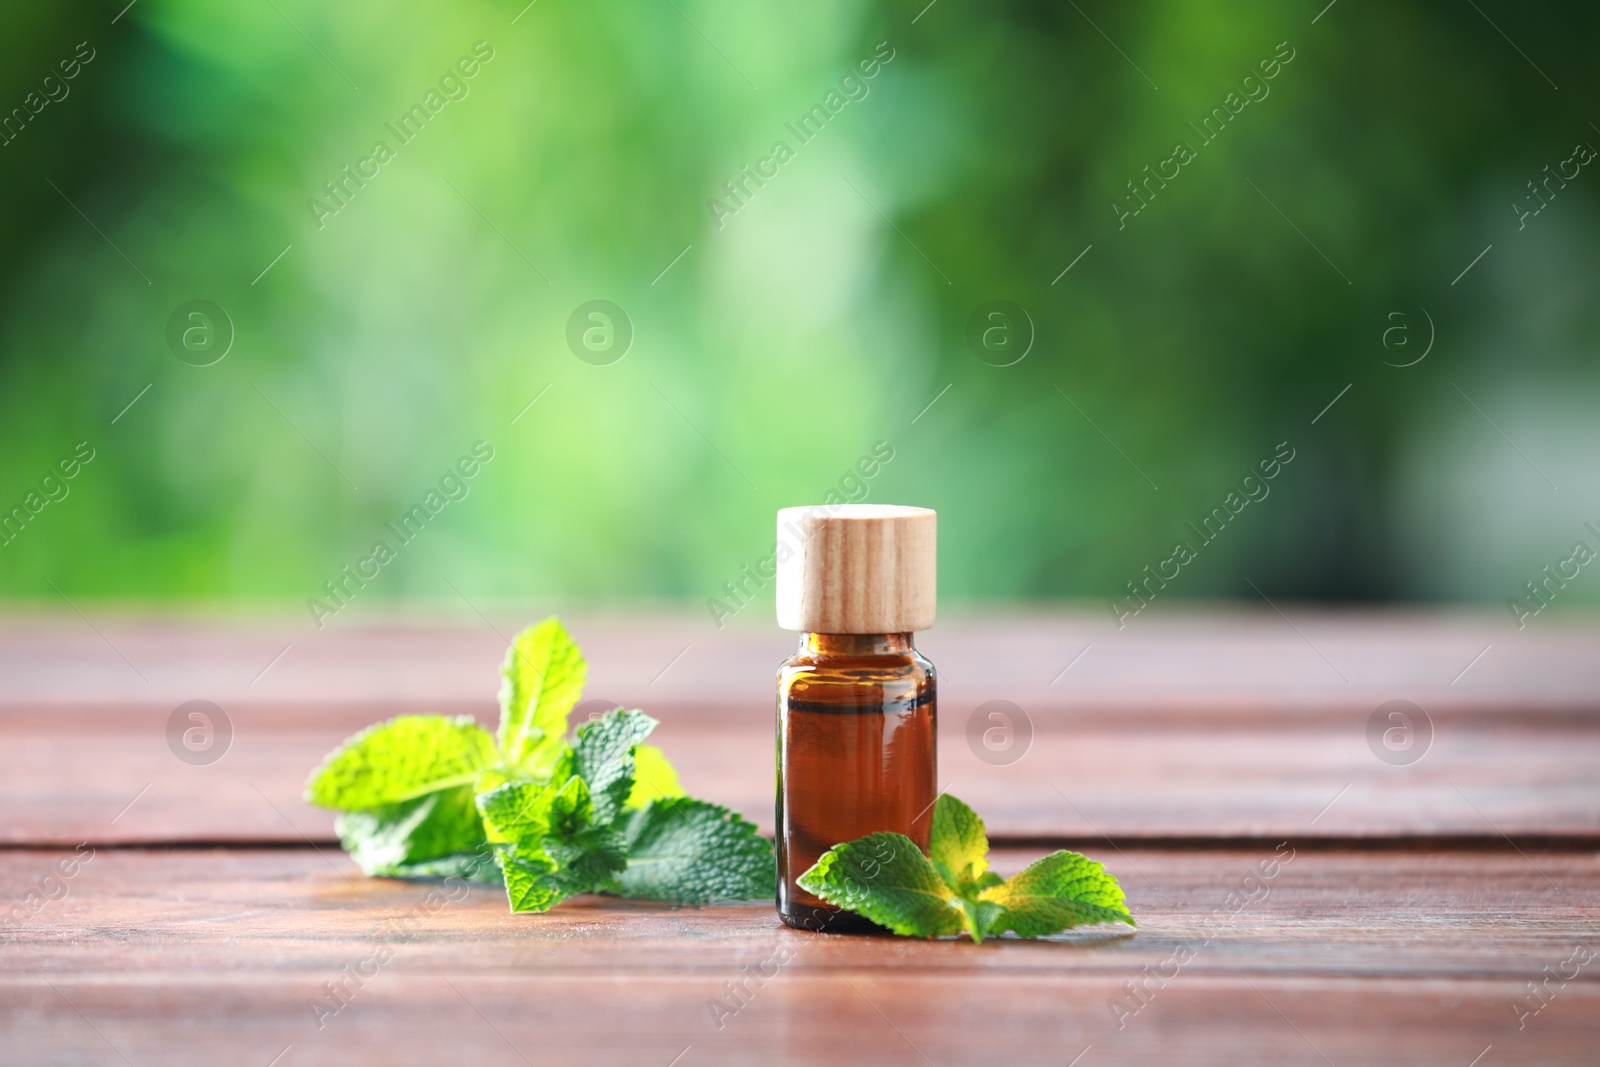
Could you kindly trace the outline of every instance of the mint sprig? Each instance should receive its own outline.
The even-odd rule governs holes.
[[[570,776],[560,786],[523,783],[501,786],[477,800],[505,879],[512,911],[545,911],[571,894],[603,889],[611,877],[626,868],[628,860],[622,836],[609,823],[598,821],[589,789],[582,777]]]
[[[587,669],[580,650],[557,620],[549,619],[516,635],[502,669],[499,731],[493,736],[467,716],[400,716],[357,733],[328,755],[306,784],[307,802],[341,812],[336,826],[344,847],[367,875],[404,878],[452,876],[505,884],[512,911],[544,911],[577,892],[603,892],[680,903],[772,895],[776,884],[771,845],[752,824],[718,806],[686,797],[664,752],[643,742],[657,722],[641,711],[619,709],[579,727],[573,740],[566,739],[569,715],[581,695]]]
[[[1079,925],[1118,922],[1134,925],[1119,883],[1098,863],[1072,851],[1059,851],[1038,860],[1007,881],[988,869],[988,843],[983,822],[970,807],[950,795],[941,795],[935,805],[927,855],[909,837],[896,833],[877,833],[834,846],[797,880],[801,887],[833,905],[847,909],[902,936],[934,937],[967,934],[976,942],[1008,931],[1032,939]]]

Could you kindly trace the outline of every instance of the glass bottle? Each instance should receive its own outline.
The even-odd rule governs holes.
[[[830,932],[878,930],[876,926],[852,913],[833,908],[795,883],[831,846],[879,831],[902,832],[926,851],[936,792],[936,679],[933,666],[913,645],[912,632],[932,625],[934,612],[935,513],[929,510],[878,505],[837,505],[779,511],[778,598],[780,625],[801,631],[799,649],[778,671],[776,839],[778,872],[777,911],[788,926]]]

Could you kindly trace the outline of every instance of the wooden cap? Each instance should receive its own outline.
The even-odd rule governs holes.
[[[786,508],[778,511],[776,597],[778,625],[786,629],[813,633],[874,634],[926,630],[934,623],[936,596],[936,512],[930,509],[892,505],[842,504]]]

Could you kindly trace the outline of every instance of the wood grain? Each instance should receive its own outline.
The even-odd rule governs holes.
[[[972,754],[961,722],[940,724],[940,785],[977,807],[999,837],[1141,840],[1150,838],[1389,837],[1429,835],[1463,837],[1570,835],[1600,838],[1600,720],[1552,716],[1538,730],[1507,716],[1436,717],[1433,748],[1414,766],[1390,766],[1374,757],[1365,740],[1365,715],[1250,722],[1186,721],[1124,713],[1116,716],[1034,717],[1037,732],[1028,754],[1012,766],[989,766]],[[332,815],[301,804],[304,778],[328,750],[352,732],[399,711],[472,713],[492,727],[495,711],[484,700],[470,705],[233,706],[233,747],[209,767],[184,764],[168,748],[165,730],[170,708],[12,710],[0,717],[0,841],[16,843],[239,841],[331,841]],[[664,705],[649,709],[663,720],[655,738],[675,760],[687,790],[735,807],[770,831],[773,801],[772,712],[763,708],[717,718],[696,707]]]
[[[681,909],[586,896],[543,916],[510,916],[499,890],[477,889],[430,909],[427,887],[360,877],[342,856],[299,850],[100,850],[65,883],[67,895],[7,926],[15,940],[0,948],[0,1063],[140,1062],[262,1064],[291,1045],[280,1067],[303,1063],[667,1063],[691,1045],[690,1063],[996,1063],[1065,1063],[1091,1045],[1083,1062],[1287,1063],[1466,1063],[1492,1043],[1501,1062],[1592,1063],[1600,957],[1559,986],[1520,1031],[1513,1004],[1528,983],[1594,941],[1600,910],[1600,858],[1594,854],[1457,851],[1410,854],[1265,850],[1130,850],[1100,854],[1127,889],[1138,933],[1108,928],[1072,932],[1047,942],[946,943],[805,934],[779,926],[768,903]],[[64,852],[0,851],[0,893],[21,902]],[[319,1029],[311,1001],[328,997],[324,986],[387,947],[389,955]],[[741,1006],[727,991],[750,967],[768,975]],[[996,866],[1013,872],[1032,855],[1001,851]],[[1144,983],[1143,1005],[1127,993],[1126,982]]]
[[[0,1064],[618,1064],[1238,1064],[1590,1064],[1600,1032],[1600,958],[1570,972],[1577,953],[1600,950],[1600,624],[1556,615],[1521,633],[1497,614],[1163,611],[1159,605],[1118,631],[1107,614],[1011,613],[946,621],[918,641],[940,669],[940,784],[976,805],[997,837],[1039,845],[996,852],[999,869],[1013,872],[1051,841],[1072,841],[1107,864],[1126,888],[1139,931],[1080,930],[1043,943],[954,944],[807,935],[778,926],[768,903],[682,909],[586,896],[543,916],[510,916],[500,891],[476,888],[442,904],[436,887],[363,878],[329,842],[332,816],[299,803],[303,777],[333,743],[393,713],[466,713],[492,724],[498,665],[511,632],[539,615],[476,602],[454,619],[343,619],[320,633],[303,620],[34,613],[0,618],[0,840],[20,847],[0,850]],[[793,647],[755,604],[720,631],[707,618],[662,613],[568,619],[591,661],[590,697],[652,711],[686,786],[770,825],[773,668]],[[225,756],[204,767],[181,762],[167,745],[168,717],[193,698],[221,704],[235,729]],[[1434,725],[1426,755],[1408,766],[1383,763],[1367,745],[1367,718],[1397,697],[1420,704]],[[988,764],[967,743],[969,718],[996,698],[1018,705],[1034,736],[1017,762]],[[311,1008],[339,980],[353,990],[337,1014]],[[94,855],[63,877],[64,844]],[[344,975],[384,955],[359,987]]]
[[[1505,637],[1476,616],[1343,616],[1323,613],[1295,623],[1353,682],[1347,687],[1298,633],[1275,616],[1224,614],[1147,620],[1123,633],[1075,615],[958,622],[923,640],[940,669],[940,785],[977,806],[997,837],[1070,839],[1267,838],[1274,836],[1516,838],[1600,835],[1600,630],[1573,626]],[[306,636],[285,625],[105,618],[91,626],[75,617],[0,621],[0,843],[331,840],[332,817],[300,803],[303,778],[333,745],[372,722],[400,713],[472,714],[493,726],[498,667],[513,620],[464,626],[368,625]],[[698,628],[680,615],[574,622],[592,665],[589,694],[597,703],[642,706],[663,721],[656,739],[671,753],[689,790],[730,805],[771,830],[773,669],[790,647],[782,633]],[[1398,696],[1418,702],[1432,719],[1433,739],[1424,758],[1406,767],[1383,763],[1367,745],[1367,721],[1380,703]],[[182,702],[199,698],[217,702],[234,724],[227,756],[207,767],[184,764],[168,748],[167,720]],[[1010,699],[1032,725],[1033,739],[1016,763],[996,766],[980,760],[969,743],[968,724],[988,699]]]
[[[1008,698],[1026,707],[1084,712],[1165,710],[1188,716],[1310,716],[1406,698],[1437,714],[1461,710],[1596,713],[1600,706],[1600,619],[1556,614],[1520,632],[1502,611],[1311,610],[1279,603],[1285,614],[1227,606],[1167,609],[1157,605],[1119,631],[1105,609],[971,613],[947,605],[936,628],[917,636],[917,644],[939,667],[944,704],[960,716],[987,699]],[[305,616],[166,616],[85,606],[85,618],[60,607],[0,617],[0,707],[150,705],[170,709],[185,700],[289,704],[491,702],[509,635],[551,613],[550,608],[498,609],[477,598],[482,617],[458,601],[429,612],[389,617],[344,613],[319,632]],[[795,637],[770,623],[770,604],[757,601],[718,630],[708,613],[632,612],[608,616],[562,614],[590,662],[588,695],[637,706],[692,705],[719,712],[771,708],[777,665],[795,649]]]

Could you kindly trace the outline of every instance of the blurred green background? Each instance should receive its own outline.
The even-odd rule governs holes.
[[[1600,369],[1600,173],[1585,164],[1574,178],[1531,188],[1600,137],[1596,88],[1600,11],[1591,5],[1296,3],[739,4],[721,0],[466,2],[405,7],[370,2],[118,0],[8,6],[0,17],[0,109],[16,109],[0,153],[0,508],[29,511],[0,552],[0,596],[300,605],[384,538],[397,552],[360,594],[362,605],[474,595],[609,603],[663,598],[702,604],[772,549],[774,509],[845,493],[940,510],[941,594],[948,600],[1115,597],[1184,539],[1200,549],[1162,597],[1222,596],[1509,602],[1582,541],[1600,548]],[[179,359],[167,338],[174,311],[196,299],[222,307],[235,335],[220,362]],[[633,337],[623,358],[580,360],[568,343],[568,318],[596,298],[624,309]],[[990,300],[1025,308],[1034,341],[1014,365],[969,344],[969,319]],[[408,545],[386,531],[481,440],[494,456]],[[1210,544],[1191,530],[1283,442],[1296,457]],[[730,214],[709,203],[781,141],[793,157]],[[408,144],[389,129],[479,45],[493,57],[445,81],[438,109]],[[335,215],[325,187],[382,139],[394,152]],[[1141,209],[1128,189],[1181,143],[1196,153]],[[82,441],[95,457],[34,513],[27,499]],[[817,104],[830,119],[809,142],[789,128]],[[1230,109],[1224,131],[1208,144],[1196,129],[1213,108]],[[1559,598],[1581,604],[1599,585],[1586,569]],[[867,478],[849,477],[881,441],[894,453]],[[93,52],[69,81],[61,61]],[[1293,53],[1267,81],[1257,65]],[[893,53],[868,79],[857,64]]]

